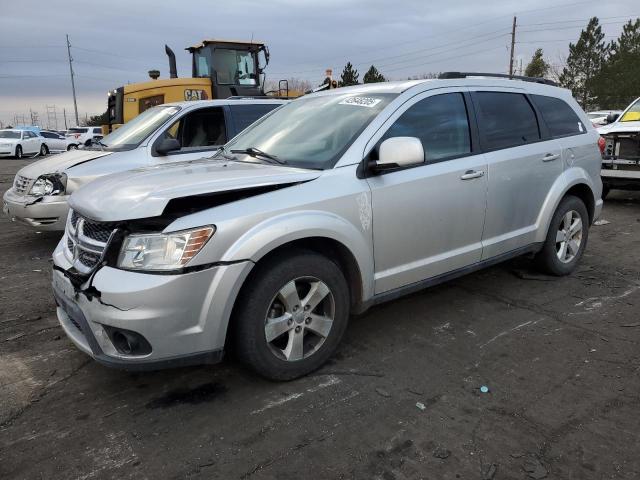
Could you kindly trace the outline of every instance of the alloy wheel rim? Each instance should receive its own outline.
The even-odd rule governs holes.
[[[576,210],[569,210],[564,216],[558,228],[556,236],[556,253],[559,260],[564,263],[571,263],[578,254],[582,242],[583,232],[582,217]]]
[[[309,357],[318,351],[329,335],[335,318],[335,299],[328,286],[316,277],[298,277],[288,282],[280,288],[272,300],[266,313],[264,326],[265,338],[270,350],[277,358],[290,362],[298,361]]]

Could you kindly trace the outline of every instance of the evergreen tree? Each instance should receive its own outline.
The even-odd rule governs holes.
[[[342,88],[344,86],[357,85],[359,82],[359,74],[357,70],[353,68],[352,64],[349,61],[344,68],[341,76],[339,84]]]
[[[573,95],[586,111],[597,106],[597,99],[595,95],[595,80],[602,68],[608,56],[609,47],[604,42],[604,36],[597,17],[593,17],[589,22],[586,29],[581,32],[579,40],[576,44],[570,43],[567,63],[559,79],[562,86],[571,89]]]
[[[596,94],[600,108],[623,109],[634,99],[639,95],[640,79],[640,17],[634,22],[630,21],[624,25],[621,35],[616,42],[612,42],[609,47],[611,52],[600,73],[594,81]]]
[[[363,83],[372,83],[385,82],[386,80],[384,76],[377,70],[375,66],[372,65],[368,71],[365,74],[363,78]]]
[[[535,52],[525,70],[524,76],[544,78],[549,71],[550,65],[544,60],[543,51],[540,47]]]

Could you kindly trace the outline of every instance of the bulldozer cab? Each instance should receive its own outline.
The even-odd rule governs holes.
[[[263,70],[269,59],[267,46],[260,42],[252,42],[217,40],[205,40],[199,44],[185,49],[192,53],[192,74],[194,78],[210,78],[211,80],[213,98],[226,98],[230,96],[259,96],[264,95],[263,84]]]

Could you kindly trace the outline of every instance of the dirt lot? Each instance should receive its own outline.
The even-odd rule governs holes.
[[[57,325],[50,288],[50,257],[59,235],[34,232],[1,218],[0,231],[0,478],[117,478],[298,479],[303,478],[460,479],[579,479],[640,478],[640,317],[640,194],[613,192],[602,216],[612,223],[593,227],[586,255],[575,275],[561,279],[539,276],[523,258],[384,305],[352,320],[345,343],[333,361],[314,375],[291,383],[272,383],[253,376],[230,359],[216,366],[134,374],[103,368],[75,349]],[[8,189],[14,174],[26,161],[0,160],[0,191]]]

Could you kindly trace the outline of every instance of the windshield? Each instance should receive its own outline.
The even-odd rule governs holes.
[[[214,49],[214,67],[218,84],[231,84],[255,86],[257,83],[257,78],[254,60],[254,54],[248,51],[220,48]]]
[[[0,131],[0,138],[18,139],[22,138],[20,132],[12,131]]]
[[[640,98],[633,103],[624,114],[619,121],[621,122],[640,121]]]
[[[340,157],[363,130],[397,95],[385,93],[386,94],[346,94],[301,98],[283,106],[245,130],[225,146],[226,151],[235,150],[258,149],[290,165],[306,168],[327,169],[333,167]]]
[[[135,148],[144,140],[167,121],[180,111],[180,107],[174,106],[157,106],[147,110],[119,128],[103,138],[100,142],[102,146],[109,150],[127,150]]]

